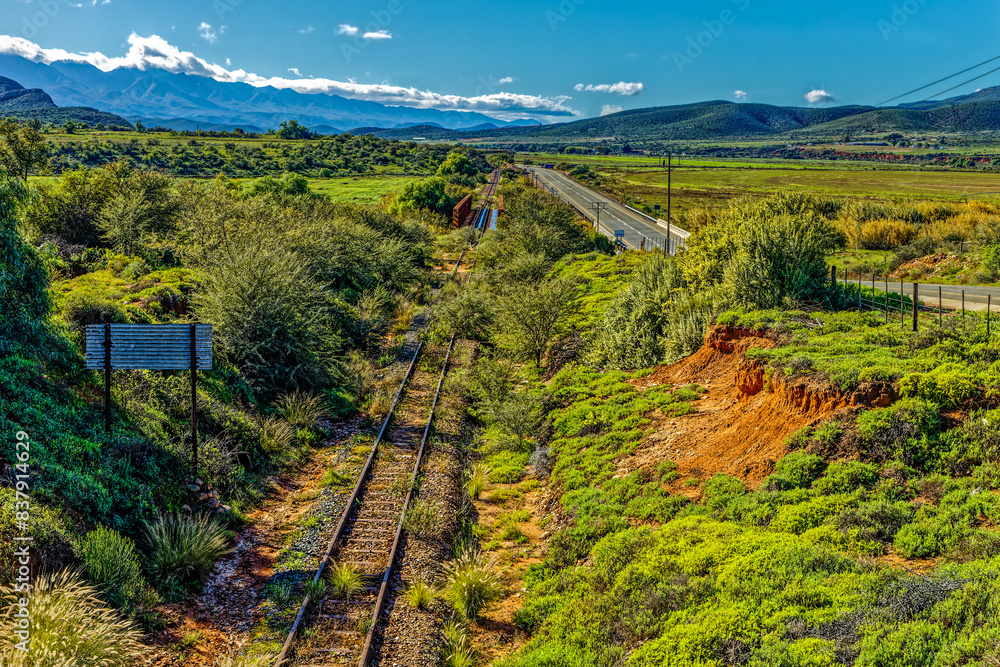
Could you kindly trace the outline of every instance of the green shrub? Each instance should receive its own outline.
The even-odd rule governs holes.
[[[260,427],[260,445],[263,452],[269,456],[281,458],[292,448],[295,442],[295,434],[288,422],[278,416],[269,416],[261,420]]]
[[[452,619],[443,624],[441,632],[442,644],[441,648],[442,662],[445,667],[474,667],[476,655],[468,636],[468,630],[465,624],[459,620]]]
[[[934,659],[946,641],[944,631],[940,625],[927,621],[916,621],[896,627],[892,626],[877,627],[866,635],[859,644],[860,652],[854,664],[858,667],[930,667],[935,663]]]
[[[879,471],[876,465],[855,461],[832,462],[827,468],[823,476],[814,482],[813,487],[817,492],[826,495],[842,493],[849,493],[859,488],[874,486],[879,480]]]
[[[18,230],[18,207],[20,202],[25,200],[27,195],[22,186],[4,178],[0,183],[0,257],[4,258],[0,266],[0,310],[3,314],[0,324],[0,357],[21,351],[34,357],[42,350],[50,334],[47,320],[51,304],[51,299],[48,292],[48,272],[35,250],[25,242]]]
[[[491,472],[490,468],[482,463],[476,463],[473,467],[469,474],[466,484],[466,490],[469,496],[473,500],[478,500],[485,489],[488,477]]]
[[[62,316],[69,323],[71,331],[81,333],[81,335],[89,325],[112,323],[128,323],[128,317],[123,308],[114,302],[87,292],[73,292],[67,300],[62,309]]]
[[[412,535],[419,537],[435,537],[440,535],[443,529],[441,511],[433,504],[418,498],[411,502],[403,518],[403,528]]]
[[[122,619],[99,599],[97,589],[84,583],[78,573],[68,570],[55,573],[43,573],[34,578],[28,604],[30,619],[30,644],[27,653],[15,647],[19,640],[15,632],[18,621],[13,612],[23,594],[8,586],[0,586],[0,596],[7,613],[0,617],[0,663],[7,667],[67,667],[71,665],[92,665],[96,667],[130,667],[138,662],[143,652],[140,633],[131,621]]]
[[[502,596],[501,582],[496,572],[495,564],[477,550],[466,550],[445,567],[446,578],[445,597],[459,615],[468,620],[474,620],[494,602]]]
[[[919,398],[907,398],[887,408],[866,411],[858,416],[857,427],[870,457],[877,461],[899,460],[907,465],[920,468],[933,463],[934,446],[940,422],[937,406]]]
[[[121,609],[128,615],[139,613],[157,603],[157,596],[149,587],[142,575],[140,563],[133,541],[111,529],[100,526],[84,537],[78,546],[84,562],[89,580],[101,591],[101,597],[114,606]]]
[[[968,366],[961,366],[954,364],[943,364],[926,373],[912,373],[905,376],[900,380],[900,389],[903,397],[917,397],[943,407],[955,407],[964,403],[979,394],[979,380]]]
[[[817,455],[801,451],[788,454],[777,463],[775,474],[768,478],[767,485],[773,490],[778,490],[808,487],[822,473],[826,466],[824,459]]]
[[[161,516],[151,524],[147,524],[147,540],[149,544],[147,568],[153,581],[162,590],[173,592],[178,588],[192,588],[200,584],[202,580],[212,569],[216,560],[228,551],[228,534],[223,526],[207,516],[187,516],[180,514],[167,514]]]
[[[34,503],[29,513],[26,532],[33,537],[32,552],[39,560],[39,564],[48,571],[55,571],[70,563],[73,559],[71,525],[57,509]],[[15,490],[7,488],[0,488],[0,584],[12,582],[16,578],[18,566],[15,551],[20,548],[18,542],[13,538],[24,533],[20,528],[17,513]]]
[[[717,511],[723,509],[727,504],[747,491],[745,484],[741,480],[722,474],[716,474],[702,485],[702,498],[705,505],[710,508]]]
[[[839,516],[837,520],[839,528],[846,532],[852,529],[857,530],[860,537],[869,540],[875,540],[886,543],[892,542],[897,533],[912,516],[912,507],[907,503],[900,503],[892,504],[882,501],[875,501],[862,504],[856,508],[844,510]]]

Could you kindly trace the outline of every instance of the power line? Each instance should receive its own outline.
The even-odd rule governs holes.
[[[927,101],[934,98],[949,92],[985,77],[1000,70],[1000,68],[996,68],[986,73],[969,80],[958,85],[941,92],[937,93],[931,97],[921,101]]]
[[[943,78],[936,81],[920,87],[898,96],[889,99],[874,106],[880,107],[888,103],[907,96],[943,82],[965,73],[971,71],[996,60],[1000,60],[1000,56],[998,56],[988,60]],[[986,74],[992,73],[991,71]],[[982,78],[981,76],[976,78]],[[948,90],[943,92],[949,92]]]

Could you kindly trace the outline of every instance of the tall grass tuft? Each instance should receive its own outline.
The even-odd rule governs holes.
[[[403,523],[403,528],[413,535],[421,537],[429,537],[440,536],[442,529],[442,523],[439,509],[430,503],[418,498],[411,503],[404,516]]]
[[[216,560],[228,552],[228,535],[223,526],[206,516],[196,516],[190,517],[177,514],[167,514],[160,517],[146,528],[149,551],[147,568],[153,580],[160,589],[190,588],[199,583],[211,570]]]
[[[446,581],[445,596],[457,613],[467,620],[475,620],[486,608],[502,596],[502,585],[494,562],[490,560],[476,548],[471,547],[464,550],[456,559],[446,566]]]
[[[260,421],[260,445],[264,453],[273,457],[280,457],[284,454],[293,446],[295,439],[295,432],[286,420],[276,416],[269,416]]]
[[[269,667],[273,664],[276,657],[274,654],[268,654],[253,656],[240,656],[234,651],[221,657],[215,662],[213,667]]]
[[[475,663],[475,654],[468,637],[468,629],[465,623],[460,620],[453,619],[444,623],[441,630],[442,644],[442,664],[446,667],[472,667]]]
[[[138,557],[132,540],[109,528],[100,526],[83,537],[80,543],[80,552],[86,567],[88,578],[101,591],[100,596],[115,607],[119,608],[127,615],[133,615],[155,605],[158,601],[158,596],[151,590],[142,574]]]
[[[70,569],[54,573],[45,573],[34,579],[28,605],[30,620],[30,646],[26,653],[15,646],[19,639],[14,633],[18,621],[13,615],[18,599],[25,596],[9,586],[0,586],[0,599],[7,613],[0,617],[0,663],[6,667],[74,667],[78,665],[90,667],[128,667],[139,663],[143,648],[140,642],[141,634],[132,622],[121,618],[98,598],[98,589],[83,582],[79,572]]]
[[[438,591],[434,586],[422,580],[418,580],[411,583],[405,590],[404,595],[411,606],[417,609],[424,609],[429,606],[436,596]]]
[[[297,431],[301,429],[312,429],[316,427],[318,421],[328,416],[328,412],[321,396],[299,391],[295,391],[281,397],[277,403],[278,414],[289,423],[293,430]]]
[[[326,576],[332,593],[337,599],[348,600],[362,590],[364,582],[356,567],[348,563],[340,563],[331,567]]]
[[[473,500],[478,500],[485,489],[489,475],[491,471],[488,466],[481,462],[475,464],[472,469],[466,482],[466,490],[469,497]]]

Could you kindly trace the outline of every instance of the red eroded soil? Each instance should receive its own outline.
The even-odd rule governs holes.
[[[694,404],[694,413],[673,419],[658,412],[651,415],[655,431],[632,456],[618,462],[618,472],[622,475],[653,467],[664,461],[675,461],[680,477],[669,490],[694,498],[701,494],[696,487],[684,485],[692,479],[702,481],[717,473],[724,473],[744,480],[754,488],[773,471],[775,463],[787,453],[785,439],[802,427],[824,422],[839,412],[866,406],[889,405],[895,398],[889,386],[867,385],[848,395],[827,383],[800,377],[787,378],[778,370],[768,382],[763,364],[745,357],[744,353],[751,348],[772,348],[776,343],[759,332],[717,326],[709,332],[702,348],[695,354],[674,364],[662,367],[634,384],[640,389],[665,385],[684,386],[698,383],[709,391]]]

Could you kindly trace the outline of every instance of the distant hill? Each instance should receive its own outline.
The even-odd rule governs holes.
[[[1000,131],[1000,88],[976,94],[982,98],[997,97],[997,100],[967,101],[950,104],[940,103],[925,109],[901,107],[881,108],[866,106],[847,106],[823,108],[786,107],[721,101],[631,110],[600,117],[552,125],[460,131],[439,130],[423,126],[392,130],[365,128],[370,132],[386,138],[409,139],[417,136],[435,140],[557,142],[595,143],[606,141],[706,140],[733,140],[744,138],[797,140],[803,137],[841,136],[846,134],[935,132],[946,133],[979,133]]]
[[[396,128],[408,124],[434,124],[443,128],[464,129],[488,123],[504,127],[507,123],[480,113],[391,106],[334,95],[300,93],[293,90],[252,86],[248,84],[220,82],[208,77],[151,69],[119,68],[106,72],[86,63],[57,61],[47,65],[13,55],[0,55],[0,72],[30,86],[44,89],[57,104],[96,106],[133,119],[141,119],[146,126],[160,125],[180,129],[180,121],[186,121],[185,128],[198,126],[215,129],[255,128],[276,129],[282,122],[294,119],[310,128],[325,127],[329,128],[368,127]],[[536,123],[531,118],[515,122]]]
[[[131,128],[131,124],[124,118],[88,107],[58,107],[49,95],[40,89],[28,89],[12,79],[0,76],[0,117],[12,117],[24,120],[36,119],[43,123],[63,125],[67,120],[92,125],[103,124],[108,127]]]
[[[809,134],[835,136],[847,133],[901,133],[924,132],[974,134],[1000,131],[1000,101],[979,101],[939,106],[925,110],[908,108],[879,109],[841,119],[810,128]]]

